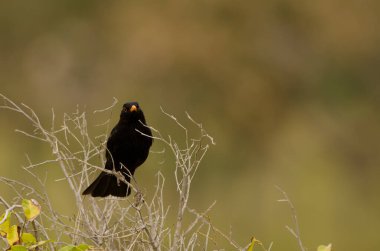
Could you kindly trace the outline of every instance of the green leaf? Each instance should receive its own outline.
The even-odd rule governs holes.
[[[30,248],[28,249],[32,250],[36,248],[37,247],[44,245],[49,242],[52,242],[52,240],[43,240],[41,241],[40,241],[37,243],[28,247]]]
[[[33,221],[40,213],[41,211],[41,207],[37,201],[33,199],[29,200],[25,199],[22,200],[22,205],[26,219],[29,221]]]
[[[13,251],[28,251],[28,249],[24,246],[18,245],[14,245],[16,246],[12,246],[10,250]]]
[[[10,246],[11,246],[19,242],[20,238],[19,240],[19,235],[18,226],[16,225],[14,225],[10,227],[7,235],[7,240]]]
[[[330,242],[330,244],[326,246],[324,245],[320,245],[317,250],[318,251],[331,251],[332,249],[332,245]]]
[[[23,233],[21,236],[22,243],[24,244],[31,245],[36,244],[36,239],[32,234],[28,233]]]
[[[85,251],[91,248],[90,247],[90,246],[86,244],[81,244],[77,246],[80,250]]]
[[[5,237],[6,237],[7,233],[8,233],[10,224],[10,218],[11,214],[9,213],[5,221],[1,224],[0,225],[0,236]],[[1,215],[0,220],[4,219],[5,213]]]
[[[75,246],[73,245],[68,245],[66,246],[65,246],[59,249],[58,251],[72,251],[74,247],[75,249]]]
[[[90,246],[89,246],[85,244],[81,244],[77,246],[71,245],[69,245],[65,246],[58,250],[59,251],[84,251],[89,250]]]
[[[247,251],[253,251],[253,249],[256,243],[261,244],[261,242],[254,237],[252,237],[251,242],[251,243],[248,248]]]
[[[28,251],[28,250],[25,246],[19,245],[15,245],[11,247],[11,251]]]

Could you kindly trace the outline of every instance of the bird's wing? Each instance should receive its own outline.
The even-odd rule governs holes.
[[[107,141],[106,148],[106,156],[107,162],[113,162],[113,157],[116,157],[110,155],[115,155],[120,147],[118,143],[118,129],[116,125],[112,130],[109,137]]]

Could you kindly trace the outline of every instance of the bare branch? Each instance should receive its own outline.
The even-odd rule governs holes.
[[[307,250],[304,246],[302,242],[300,234],[300,230],[296,210],[292,202],[289,198],[286,192],[278,186],[275,186],[277,190],[278,190],[282,193],[283,197],[283,198],[278,200],[278,202],[286,202],[291,210],[291,214],[293,223],[295,228],[295,230],[288,226],[286,226],[286,228],[296,239],[298,243],[298,245],[301,251],[305,251]]]
[[[106,111],[106,118],[96,126],[104,129],[100,135],[90,135],[88,129],[88,113],[77,106],[73,113],[63,113],[61,125],[57,123],[57,114],[51,108],[51,119],[48,127],[43,124],[33,109],[25,104],[17,104],[0,93],[3,103],[0,108],[10,110],[21,114],[35,129],[30,131],[15,130],[23,135],[46,144],[50,147],[53,157],[37,162],[32,162],[27,154],[28,163],[24,168],[25,172],[37,183],[36,187],[27,185],[21,182],[0,177],[0,182],[7,184],[15,195],[15,201],[33,195],[39,201],[43,208],[40,218],[35,221],[36,231],[47,239],[56,240],[50,246],[53,250],[55,245],[63,245],[62,239],[69,240],[73,243],[88,243],[102,250],[194,250],[203,245],[206,250],[210,241],[215,241],[211,235],[215,233],[227,240],[234,249],[243,250],[232,238],[211,224],[209,216],[215,202],[201,213],[190,207],[189,203],[192,182],[208,150],[210,145],[216,145],[214,139],[207,133],[202,124],[197,122],[186,112],[187,119],[195,125],[197,137],[190,137],[190,132],[183,123],[160,107],[162,113],[170,119],[183,133],[180,138],[175,138],[170,135],[162,135],[158,129],[148,126],[155,135],[149,136],[139,131],[142,135],[153,138],[161,144],[159,151],[153,149],[150,153],[172,154],[175,159],[171,167],[177,190],[177,199],[168,203],[164,200],[164,187],[166,178],[159,170],[156,176],[157,180],[154,192],[150,195],[144,194],[146,189],[142,187],[133,179],[131,184],[127,182],[123,173],[104,169],[104,154],[107,150],[105,146],[109,127],[110,115],[118,101],[115,97],[111,105],[103,109],[94,110],[89,116],[102,116]],[[122,199],[113,197],[101,199],[81,195],[82,187],[88,183],[93,173],[99,171],[113,175],[123,182],[128,184],[135,193],[135,198]],[[47,168],[45,174],[49,171],[47,167],[61,169],[61,177],[55,181],[66,182],[75,201],[75,214],[68,216],[57,213],[54,209],[45,183],[46,177],[41,176],[40,168]],[[7,209],[4,217],[1,222],[5,221],[10,212],[19,205],[0,201]],[[170,216],[175,214],[175,225],[169,224],[174,218]],[[21,222],[22,215],[15,214]]]
[[[8,208],[5,212],[4,217],[3,215],[3,219],[0,220],[0,225],[4,223],[6,220],[9,214],[16,208],[20,208],[23,206],[19,205],[12,205],[12,206]]]

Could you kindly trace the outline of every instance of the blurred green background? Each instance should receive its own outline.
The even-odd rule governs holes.
[[[265,243],[275,242],[272,250],[297,250],[297,243],[284,226],[291,223],[289,207],[275,201],[282,197],[274,185],[282,187],[289,195],[297,208],[304,245],[314,251],[319,244],[333,243],[334,250],[380,250],[380,199],[380,153],[380,70],[380,2],[375,0],[353,1],[323,0],[319,1],[279,0],[257,1],[210,1],[0,1],[0,92],[16,101],[25,103],[32,107],[48,125],[51,108],[55,108],[57,116],[75,110],[77,104],[89,111],[109,106],[115,96],[122,103],[128,100],[138,100],[144,110],[149,124],[158,129],[170,128],[171,123],[160,111],[159,106],[185,120],[184,111],[188,111],[196,120],[201,122],[218,143],[210,149],[193,184],[192,208],[204,209],[216,199],[217,203],[210,215],[215,225],[228,232],[232,226],[233,237],[242,244],[247,243],[253,235]],[[0,168],[2,176],[27,180],[20,167],[26,164],[25,152],[36,161],[52,158],[47,147],[14,132],[15,128],[31,130],[25,119],[12,112],[0,110]],[[152,155],[137,172],[137,181],[149,190],[157,171],[161,170],[168,175],[167,203],[173,202],[172,163],[158,164],[165,156]],[[60,195],[55,203],[59,211],[69,212],[70,193],[61,194],[65,183],[49,178],[49,193]],[[46,169],[50,178],[58,167],[53,166]],[[8,197],[9,190],[2,188],[0,196]],[[112,123],[117,122],[117,111],[112,116]],[[160,150],[162,146],[155,144],[153,150]]]

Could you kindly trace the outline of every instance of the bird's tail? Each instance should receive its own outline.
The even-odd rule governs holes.
[[[128,196],[131,192],[129,185],[128,185],[123,182],[119,180],[117,180],[116,176],[108,174],[109,173],[103,172],[102,172],[87,189],[84,190],[82,194],[83,195],[91,194],[92,197],[105,197],[109,195],[115,196],[118,197],[124,197]],[[130,182],[130,178],[129,177],[125,177],[128,182]]]

